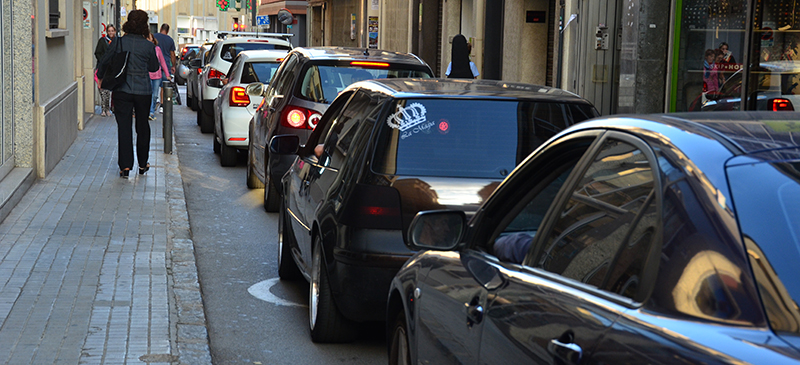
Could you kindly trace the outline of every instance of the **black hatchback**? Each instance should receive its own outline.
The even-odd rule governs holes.
[[[383,79],[354,83],[337,97],[303,147],[298,150],[299,138],[295,135],[275,136],[270,145],[273,154],[297,154],[296,159],[282,181],[284,195],[279,212],[280,237],[279,276],[284,279],[302,275],[311,282],[309,299],[311,337],[316,342],[346,341],[354,337],[354,322],[384,319],[387,293],[392,277],[413,253],[405,245],[404,232],[417,212],[434,209],[456,209],[472,213],[523,159],[543,142],[566,127],[598,115],[596,109],[586,100],[562,90],[536,85],[478,80],[412,79]]]
[[[250,122],[247,173],[247,187],[252,188],[264,187],[264,207],[269,212],[277,211],[281,191],[278,182],[292,164],[293,156],[271,156],[266,145],[274,135],[293,134],[299,136],[302,144],[314,129],[331,102],[349,85],[360,80],[387,78],[418,78],[433,77],[433,72],[427,64],[415,55],[374,49],[338,47],[304,47],[293,49],[286,57],[268,85],[251,91],[258,96],[263,96],[263,100]]]
[[[513,172],[469,221],[459,210],[420,212],[409,229],[411,248],[421,250],[398,273],[393,282],[387,309],[391,363],[422,364],[460,363],[478,364],[800,364],[800,269],[800,128],[798,112],[720,112],[671,115],[609,117],[578,124],[547,142]]]

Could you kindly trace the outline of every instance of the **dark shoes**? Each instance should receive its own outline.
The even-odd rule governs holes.
[[[126,168],[126,169],[119,171],[119,176],[126,179],[129,177],[130,169]]]
[[[150,165],[149,163],[144,167],[139,167],[138,171],[139,175],[144,175],[150,169]]]

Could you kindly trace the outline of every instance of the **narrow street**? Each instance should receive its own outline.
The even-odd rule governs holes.
[[[249,190],[245,184],[245,156],[241,153],[238,166],[234,168],[220,167],[219,156],[212,152],[212,134],[201,134],[196,122],[196,114],[183,104],[174,108],[175,136],[195,249],[199,277],[206,314],[212,358],[216,364],[249,363],[277,364],[282,363],[329,363],[370,364],[386,362],[385,344],[383,323],[365,325],[362,338],[351,344],[335,344],[317,345],[311,341],[308,331],[308,284],[303,280],[287,283],[277,279],[277,214],[265,212],[262,205],[262,189]],[[185,101],[185,88],[181,87],[182,96]]]

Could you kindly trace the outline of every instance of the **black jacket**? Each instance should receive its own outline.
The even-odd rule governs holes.
[[[126,81],[114,90],[135,95],[151,95],[151,85],[149,76],[149,72],[155,72],[159,70],[159,63],[155,51],[155,45],[140,35],[131,34],[124,36],[119,36],[115,37],[105,53],[98,63],[97,67],[98,73],[98,77],[102,77],[111,60],[116,53],[117,47],[117,43],[121,43],[121,50],[130,52],[127,73]]]
[[[102,58],[106,51],[108,47],[110,39],[105,36],[98,39],[98,40],[94,53],[96,60],[98,61]]]

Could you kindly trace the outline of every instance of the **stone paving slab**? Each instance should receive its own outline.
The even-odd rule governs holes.
[[[0,364],[211,364],[207,332],[177,154],[164,154],[160,120],[151,122],[152,136],[150,158],[151,169],[145,176],[133,175],[128,179],[119,178],[117,170],[117,129],[114,119],[93,116],[61,161],[45,179],[37,180],[0,226]]]

